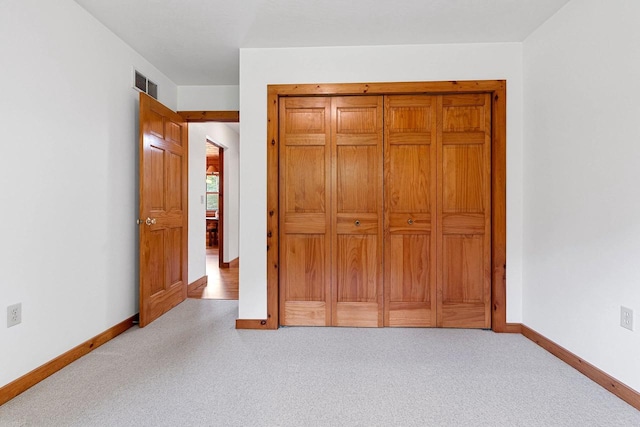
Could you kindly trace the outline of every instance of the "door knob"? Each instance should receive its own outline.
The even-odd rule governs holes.
[[[156,218],[152,219],[148,217],[147,218],[145,221],[145,224],[149,226],[155,224],[156,224]]]
[[[359,220],[355,220],[354,224],[356,225],[354,226],[360,226],[360,222]]]
[[[409,218],[411,219],[408,219],[407,223],[410,225],[414,224],[413,223],[413,219]]]

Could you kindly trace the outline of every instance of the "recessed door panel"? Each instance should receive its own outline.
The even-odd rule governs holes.
[[[485,213],[486,190],[485,186],[490,185],[485,178],[486,167],[484,163],[484,145],[475,144],[473,145],[444,145],[442,159],[443,177],[443,204],[442,208],[443,212],[452,213],[458,212],[463,213]]]
[[[165,133],[167,140],[177,145],[182,145],[182,140],[181,123],[177,123],[170,120],[166,120],[165,123],[166,129]]]
[[[390,144],[388,151],[389,178],[387,184],[390,188],[387,193],[388,201],[388,211],[391,213],[404,212],[427,213],[431,211],[431,152],[430,144],[410,145]]]
[[[169,287],[180,286],[183,274],[181,261],[183,249],[182,246],[182,235],[183,231],[181,227],[171,227],[166,230],[166,248],[165,250],[168,255],[168,263],[166,271],[167,277],[167,283]]]
[[[324,240],[324,235],[302,235],[288,234],[285,238],[286,251],[283,255],[282,261],[287,267],[283,274],[287,284],[286,293],[286,301],[325,301],[325,284],[327,279],[325,268],[326,261],[325,256],[326,252]]]
[[[316,107],[309,106],[307,109],[304,104],[296,105],[296,100],[292,100],[286,104],[290,107],[285,112],[286,117],[285,126],[287,136],[304,135],[313,135],[311,134],[324,135],[327,131],[325,124],[325,118],[326,111],[323,105]]]
[[[325,161],[327,154],[328,147],[321,146],[287,146],[284,153],[285,177],[288,188],[286,195],[286,212],[297,213],[326,213],[326,172],[327,166]]]
[[[483,235],[468,235],[455,234],[443,236],[443,284],[442,288],[443,300],[452,303],[482,303],[484,295],[483,289],[484,273]]]
[[[337,302],[367,302],[376,303],[378,296],[377,257],[377,235],[337,235],[337,245],[336,249],[338,262],[336,287],[337,291]]]
[[[167,211],[182,211],[183,208],[182,203],[182,195],[180,190],[183,186],[182,179],[183,175],[182,164],[182,155],[178,155],[168,152],[167,155],[167,185],[168,189],[167,196]]]
[[[431,298],[429,288],[424,285],[429,282],[431,271],[430,259],[432,255],[430,249],[430,235],[411,234],[403,235],[399,234],[391,237],[390,244],[392,253],[398,255],[391,258],[390,269],[391,282],[396,286],[390,287],[390,293],[389,302],[430,302]]]
[[[141,248],[141,250],[147,253],[147,257],[149,270],[148,281],[149,279],[149,296],[153,296],[165,290],[166,282],[164,276],[165,270],[165,262],[164,249],[165,245],[164,238],[165,234],[163,230],[159,230],[149,231],[146,246]]]
[[[166,172],[165,167],[165,150],[160,147],[150,145],[150,146],[147,152],[147,160],[150,171],[148,175],[149,185],[149,190],[147,196],[150,209],[154,211],[165,211],[165,198],[166,194],[165,187],[165,176]]]
[[[378,147],[369,145],[361,146],[340,146],[336,147],[337,167],[337,185],[336,189],[337,205],[337,213],[376,213],[378,209],[377,203],[380,199],[377,194],[381,189],[374,184],[378,181],[379,168]]]

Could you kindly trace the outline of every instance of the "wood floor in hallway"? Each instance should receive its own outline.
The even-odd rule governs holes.
[[[208,279],[208,285],[200,287],[189,292],[188,298],[209,299],[238,300],[238,281],[239,262],[232,262],[229,268],[219,268],[218,247],[207,247],[206,252],[206,268]]]

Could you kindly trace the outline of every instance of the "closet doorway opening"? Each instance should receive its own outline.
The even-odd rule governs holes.
[[[268,281],[267,285],[268,317],[260,326],[274,329],[300,314],[322,325],[390,326],[399,319],[411,326],[488,327],[499,332],[506,332],[506,110],[506,81],[451,81],[445,82],[306,85],[277,85],[268,87],[268,156],[267,239]],[[432,264],[427,274],[459,281],[475,272],[486,279],[484,322],[464,323],[470,312],[462,306],[478,296],[465,296],[465,286],[457,290],[446,284],[428,290],[432,299],[442,302],[448,294],[449,304],[438,305],[441,315],[431,314],[423,305],[395,304],[396,312],[390,316],[387,311],[393,303],[388,282],[393,278],[393,263],[382,256],[382,241],[392,245],[392,233],[400,229],[388,203],[390,194],[373,195],[366,187],[358,196],[359,186],[349,189],[339,176],[354,172],[345,165],[356,159],[366,159],[356,168],[361,177],[389,185],[389,172],[400,156],[421,151],[416,147],[394,153],[387,144],[397,136],[387,134],[387,129],[404,120],[400,145],[418,146],[422,143],[409,135],[419,130],[433,140],[422,148],[429,162],[437,158],[434,169],[424,173],[433,177],[433,198],[430,202],[439,213],[428,219],[429,208],[407,206],[408,227],[422,226],[422,231],[406,240],[404,247],[431,254],[428,247],[437,248],[434,239],[439,241],[438,256],[456,261],[456,265]],[[309,156],[326,166],[322,173],[314,174],[295,165]],[[286,283],[312,280],[320,286],[310,289],[287,287]],[[464,257],[465,253],[484,253],[485,265]],[[302,117],[307,121],[301,134],[289,132]],[[472,183],[456,195],[451,190],[465,181]],[[299,205],[301,193],[311,197],[309,206]],[[428,263],[428,256],[418,255],[415,265]],[[418,97],[425,106],[420,113],[413,104]],[[340,287],[341,281],[352,281],[350,291]],[[482,157],[487,163],[486,171],[476,164]],[[413,321],[421,316],[431,317],[433,321]],[[299,186],[287,191],[287,182]],[[296,173],[305,173],[309,176],[296,178]],[[382,283],[367,288],[376,279]],[[486,176],[484,182],[472,176]],[[297,218],[299,212],[310,218]],[[429,123],[428,129],[417,121]],[[367,267],[365,259],[374,259]],[[415,293],[410,284],[408,294]],[[428,235],[438,229],[440,234]]]

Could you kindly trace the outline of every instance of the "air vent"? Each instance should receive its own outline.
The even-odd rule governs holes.
[[[157,99],[158,88],[157,84],[153,83],[153,82],[148,80],[147,83],[147,93],[152,97],[156,99]]]
[[[136,70],[134,70],[134,88],[138,90],[146,93],[157,100],[158,94],[158,85],[150,80],[145,76]]]

